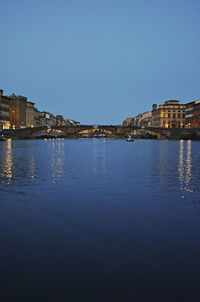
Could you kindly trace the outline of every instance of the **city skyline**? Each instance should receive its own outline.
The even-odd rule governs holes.
[[[101,1],[101,3],[86,0],[83,4],[81,1],[56,2],[20,1],[16,3],[12,1],[1,1],[2,16],[0,21],[1,43],[5,46],[0,49],[1,70],[0,83],[5,95],[16,94],[27,96],[30,101],[35,102],[40,111],[47,110],[55,115],[60,114],[66,117],[79,121],[83,124],[121,124],[124,119],[129,116],[134,116],[142,112],[151,110],[152,103],[162,103],[166,100],[177,99],[184,103],[199,99],[199,79],[198,75],[199,65],[199,44],[198,37],[200,33],[198,22],[198,13],[200,6],[199,1],[170,1],[161,4],[157,1],[125,1]]]

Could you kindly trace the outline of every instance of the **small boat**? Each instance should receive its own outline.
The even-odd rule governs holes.
[[[3,134],[0,134],[0,141],[6,141],[6,139]]]
[[[128,142],[134,142],[134,139],[130,136],[125,140]]]

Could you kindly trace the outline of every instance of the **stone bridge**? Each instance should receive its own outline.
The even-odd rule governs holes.
[[[200,129],[196,128],[187,129],[185,128],[180,129],[174,128],[161,128],[149,127],[131,126],[109,125],[96,125],[98,126],[90,125],[79,125],[77,126],[54,126],[50,128],[44,127],[23,128],[15,129],[3,130],[3,133],[6,138],[27,139],[32,139],[38,137],[36,136],[39,132],[54,131],[59,131],[63,133],[66,138],[77,138],[83,136],[84,131],[88,131],[92,133],[96,130],[97,131],[103,131],[107,133],[109,137],[118,138],[125,138],[128,136],[133,134],[135,130],[142,130],[143,132],[147,132],[152,133],[156,135],[158,139],[200,139]]]

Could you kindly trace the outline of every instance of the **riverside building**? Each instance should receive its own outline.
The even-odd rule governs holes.
[[[35,125],[35,118],[34,114],[35,116],[34,103],[32,102],[27,102],[26,105],[26,127],[34,127]]]
[[[193,126],[193,108],[195,104],[195,101],[191,101],[193,102],[190,102],[186,104],[185,115],[185,128],[192,128]]]
[[[9,99],[8,97],[3,95],[3,90],[0,89],[0,129],[9,129],[10,127],[10,112]]]
[[[13,94],[9,96],[10,108],[10,120],[11,128],[15,129],[18,128],[25,128],[26,126],[26,110],[27,98],[19,95],[20,96],[16,96],[15,94]]]
[[[197,100],[193,106],[193,114],[192,127],[195,128],[200,128],[200,100]]]
[[[178,100],[167,100],[163,105],[159,105],[157,109],[157,104],[153,104],[152,113],[152,127],[169,128],[184,128],[185,126],[185,115],[186,105],[182,104],[180,104]]]

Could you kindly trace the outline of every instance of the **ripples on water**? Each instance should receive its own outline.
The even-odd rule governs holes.
[[[111,299],[122,301],[146,301],[149,297],[163,301],[178,301],[169,298],[176,293],[181,300],[192,294],[198,295],[199,272],[198,267],[198,254],[200,247],[198,237],[200,224],[199,215],[199,152],[200,142],[178,141],[137,140],[132,144],[122,140],[100,139],[90,139],[68,140],[54,140],[12,141],[0,142],[0,223],[1,227],[0,240],[2,248],[0,253],[3,291],[2,297],[14,299],[18,295],[29,302],[31,296],[38,301],[71,301],[111,301]],[[12,293],[8,290],[12,286]]]

